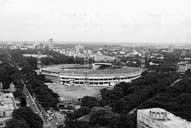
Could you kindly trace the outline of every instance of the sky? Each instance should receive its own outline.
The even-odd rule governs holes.
[[[45,41],[51,38],[58,41],[74,41],[97,42],[150,42],[169,43],[174,42],[176,43],[191,42],[191,0],[0,0],[0,40],[5,41],[11,40],[14,41],[33,41],[38,40]]]

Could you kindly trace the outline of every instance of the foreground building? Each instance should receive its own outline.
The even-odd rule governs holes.
[[[137,128],[191,128],[191,122],[189,122],[169,112],[163,109],[159,108],[152,108],[150,109],[142,109],[138,110],[137,115]]]
[[[16,105],[14,97],[12,93],[0,93],[0,128],[3,128],[5,126],[5,122],[9,119],[12,118],[12,113],[14,110],[15,108],[16,110]]]

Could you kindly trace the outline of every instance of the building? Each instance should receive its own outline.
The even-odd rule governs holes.
[[[168,51],[171,52],[175,51],[174,50],[174,47],[171,45],[168,46]]]
[[[189,69],[191,69],[191,64],[187,62],[179,62],[177,65],[177,72],[180,73],[184,73]]]
[[[191,128],[191,122],[189,122],[169,112],[163,109],[159,108],[153,108],[149,109],[141,109],[137,111],[137,128]]]
[[[16,110],[16,103],[14,97],[12,93],[0,93],[0,128],[3,128],[5,126],[5,122],[9,119],[12,118],[12,113],[15,108]]]
[[[51,37],[49,40],[49,49],[52,50],[54,48],[53,43],[53,39]]]
[[[133,67],[122,67],[113,65],[109,63],[94,63],[96,64],[89,65],[89,67],[83,65],[75,64],[71,65],[73,64],[58,65],[41,68],[41,73],[45,75],[46,78],[50,79],[54,82],[56,83],[58,82],[61,84],[66,85],[79,86],[83,86],[87,84],[89,86],[112,86],[118,84],[116,83],[125,82],[129,82],[132,80],[140,77],[142,72],[142,69]]]
[[[78,46],[75,46],[75,53],[77,54],[84,53],[84,46],[80,45],[76,45]]]
[[[49,56],[47,55],[43,54],[45,55],[41,54],[37,53],[39,54],[23,54],[24,57],[32,57],[36,58],[40,57],[41,58],[45,58]]]

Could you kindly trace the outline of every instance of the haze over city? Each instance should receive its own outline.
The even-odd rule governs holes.
[[[173,43],[189,43],[191,31],[190,28],[190,1],[188,0],[149,0],[108,0],[72,0],[68,1],[64,0],[0,0],[0,41],[31,41],[40,40],[45,41],[52,37],[54,40],[63,41],[107,42],[134,42]]]

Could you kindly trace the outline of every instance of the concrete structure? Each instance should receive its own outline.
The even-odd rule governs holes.
[[[153,108],[149,109],[141,109],[137,111],[137,128],[191,128],[191,122],[189,122],[179,117],[178,117],[171,113],[163,109],[159,108]]]
[[[83,53],[84,53],[84,46],[80,45],[76,45],[78,46],[75,46],[75,52],[76,54]]]
[[[47,55],[39,54],[41,55],[37,54],[23,54],[24,57],[32,57],[36,58],[40,57],[41,58],[45,58],[49,56]]]
[[[187,62],[179,62],[177,65],[177,72],[180,73],[184,73],[189,69],[191,69],[191,64]]]
[[[90,65],[89,67],[82,65],[75,64],[65,65],[61,65],[51,66],[43,68],[41,68],[41,73],[45,75],[46,77],[47,78],[52,80],[53,82],[71,86],[83,86],[86,84],[85,83],[89,86],[113,86],[118,83],[123,82],[128,82],[141,76],[142,71],[140,68],[128,67],[121,67],[110,65],[107,64],[109,63],[97,63],[99,64]]]
[[[49,39],[49,49],[52,50],[54,48],[53,43],[53,39],[51,39],[53,38]]]
[[[168,51],[171,52],[175,51],[174,50],[174,47],[171,45],[168,46]]]
[[[16,110],[16,103],[14,97],[12,93],[0,93],[0,128],[3,128],[5,126],[5,122],[9,119],[12,118],[12,113],[15,108]]]

